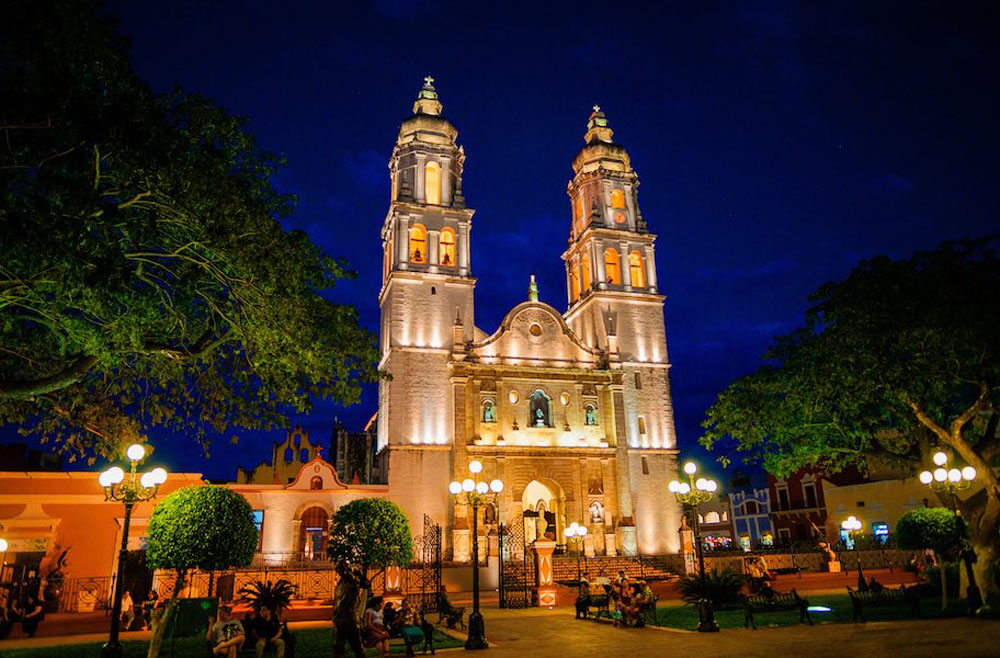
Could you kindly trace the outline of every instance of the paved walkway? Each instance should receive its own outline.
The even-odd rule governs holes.
[[[559,608],[554,610],[490,611],[486,614],[487,637],[493,643],[488,658],[566,658],[571,655],[634,658],[650,656],[691,656],[699,658],[738,658],[802,656],[807,658],[857,656],[905,656],[909,658],[952,656],[966,658],[995,657],[1000,655],[1000,644],[997,640],[1000,622],[963,619],[890,622],[870,622],[866,624],[826,624],[753,630],[726,630],[711,634],[653,629],[624,629],[590,621],[575,620],[571,610]]]

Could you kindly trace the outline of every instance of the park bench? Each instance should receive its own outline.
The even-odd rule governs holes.
[[[611,596],[606,593],[598,594],[592,593],[587,596],[585,603],[586,605],[586,617],[595,619],[596,620],[604,617],[610,620],[614,618],[610,612]]]
[[[657,625],[656,604],[657,606],[658,596],[654,594],[647,603],[643,605],[640,612],[642,621],[651,625]]]
[[[852,605],[854,621],[867,622],[864,612],[864,607],[881,606],[888,606],[900,603],[904,603],[910,606],[914,619],[921,616],[919,593],[915,587],[907,588],[904,584],[897,588],[883,588],[877,591],[871,590],[863,591],[847,587],[848,594]]]
[[[744,598],[743,604],[745,615],[745,628],[751,626],[757,631],[755,615],[782,611],[799,610],[799,623],[806,622],[813,626],[813,621],[808,611],[808,600],[799,596],[794,588],[790,592],[786,593],[771,592],[766,594],[748,596]]]
[[[457,607],[453,605],[445,594],[441,593],[438,596],[438,602],[439,624],[445,624],[447,628],[454,629],[457,624],[464,630],[466,626],[463,616],[465,611],[465,607]]]

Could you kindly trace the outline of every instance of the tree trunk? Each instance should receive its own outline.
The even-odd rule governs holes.
[[[940,572],[940,581],[942,593],[941,600],[942,611],[946,611],[948,595],[947,593],[946,572],[947,563],[940,559],[939,558],[938,564]],[[155,654],[148,657],[151,658],[155,658]]]
[[[992,599],[997,599],[999,594],[995,576],[995,566],[999,557],[996,542],[989,542],[982,544],[974,541],[972,545],[975,551],[977,559],[973,566],[976,584],[980,591],[984,602],[988,604]]]
[[[995,578],[995,567],[1000,557],[1000,548],[997,538],[1000,533],[1000,503],[985,492],[980,492],[965,501],[962,506],[963,516],[966,520],[969,540],[976,556],[976,561],[973,566],[977,586],[985,603],[1000,596],[1000,591]]]
[[[185,570],[178,570],[173,590],[171,596],[159,617],[154,616],[152,620],[152,632],[147,658],[157,658],[163,639],[164,635],[177,601],[179,595],[183,588],[185,576]]]

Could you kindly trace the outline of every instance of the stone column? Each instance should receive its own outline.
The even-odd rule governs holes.
[[[452,201],[452,187],[451,180],[452,176],[451,165],[451,159],[448,157],[441,157],[439,162],[441,169],[441,206],[450,206]]]
[[[440,257],[440,230],[427,230],[426,237],[427,261],[430,266],[431,271],[437,271]]]
[[[470,228],[467,222],[460,222],[458,227],[457,246],[457,259],[459,267],[459,274],[464,276],[469,274],[470,268],[470,258],[469,235]]]
[[[405,267],[409,260],[409,246],[408,233],[409,223],[407,219],[403,217],[399,217],[396,222],[397,226],[396,231],[396,235],[398,262]]]
[[[622,279],[623,284],[627,289],[631,289],[631,275],[629,261],[629,246],[627,242],[621,241],[618,246],[619,254],[619,260]]]
[[[591,244],[593,245],[592,250],[592,258],[596,270],[598,287],[606,287],[607,281],[606,277],[604,255],[602,246],[597,240],[593,240]]]
[[[425,203],[425,167],[426,155],[417,153],[416,158],[414,193],[415,200],[419,203]]]
[[[651,292],[656,292],[657,288],[656,266],[655,265],[654,249],[652,245],[644,247],[645,255],[645,263],[647,283]]]

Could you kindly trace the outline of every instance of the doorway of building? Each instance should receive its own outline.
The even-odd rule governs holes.
[[[525,535],[528,544],[537,539],[543,537],[560,545],[565,541],[562,534],[565,521],[565,500],[562,489],[557,483],[549,479],[543,480],[532,480],[525,488],[522,498],[522,511],[534,513],[538,515],[525,514],[524,518],[525,528]]]
[[[326,558],[328,515],[322,507],[310,507],[301,516],[301,528],[300,535],[303,559],[312,561],[317,560],[322,560]]]

